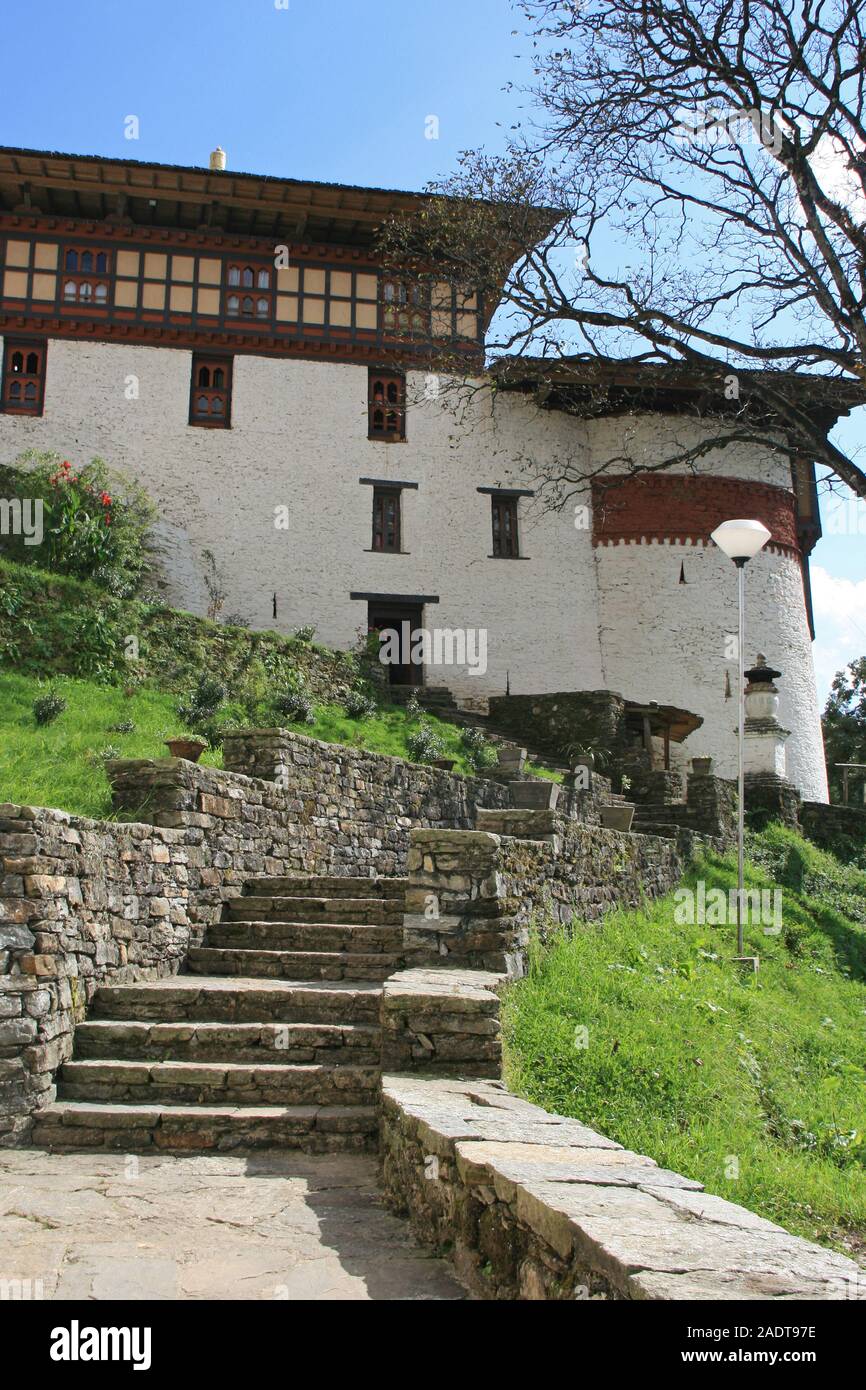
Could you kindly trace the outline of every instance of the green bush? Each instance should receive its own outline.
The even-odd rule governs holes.
[[[443,757],[445,753],[445,744],[443,739],[432,725],[425,720],[421,725],[408,736],[406,741],[408,753],[411,760],[418,763],[431,763],[436,759]]]
[[[475,770],[479,770],[492,767],[498,763],[498,755],[496,747],[485,735],[482,729],[470,725],[462,734],[462,746],[465,758]]]
[[[225,686],[215,678],[203,674],[199,680],[190,698],[177,706],[177,714],[190,729],[207,737],[205,726],[213,726],[214,717],[227,696]]]
[[[5,496],[42,504],[42,535],[38,544],[28,545],[24,535],[4,535],[0,540],[2,552],[18,562],[81,579],[89,579],[118,597],[130,597],[140,590],[148,559],[147,537],[156,512],[143,488],[97,459],[77,470],[57,454],[29,452],[21,456],[13,466],[0,468],[0,488]]]
[[[67,709],[67,700],[54,691],[50,691],[33,701],[32,707],[35,720],[38,725],[43,726],[50,723]]]
[[[343,709],[348,717],[360,720],[372,717],[376,711],[376,704],[372,697],[364,690],[354,689],[348,692],[343,701]]]

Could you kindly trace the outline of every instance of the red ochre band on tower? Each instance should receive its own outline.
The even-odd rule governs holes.
[[[723,521],[741,516],[763,521],[772,534],[767,548],[802,559],[797,530],[796,500],[793,492],[777,486],[729,478],[639,474],[631,477],[609,477],[593,482],[593,545],[664,542],[679,544],[709,544],[711,532]]]

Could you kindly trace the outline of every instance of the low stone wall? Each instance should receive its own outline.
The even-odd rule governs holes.
[[[676,841],[651,836],[610,831],[569,820],[551,811],[480,811],[477,832],[453,832],[419,829],[412,831],[403,951],[413,965],[449,964],[518,976],[524,973],[524,953],[532,919],[544,932],[545,923],[568,923],[574,918],[593,922],[614,907],[636,906],[677,886],[685,863]],[[488,826],[511,831],[507,837],[487,830]]]
[[[469,969],[427,969],[404,970],[390,977],[384,984],[381,1015],[383,1070],[469,1077],[500,1077],[502,1053],[498,991],[506,977],[492,973]]]
[[[799,815],[803,833],[818,846],[843,855],[852,855],[863,851],[866,846],[866,810],[850,805],[827,804],[806,801],[802,804]]]
[[[235,855],[247,849],[251,874],[319,873],[400,876],[405,872],[411,827],[419,825],[456,829],[473,827],[478,805],[508,806],[508,789],[499,784],[409,763],[401,759],[324,743],[284,730],[243,730],[226,737],[224,752],[226,771],[178,760],[126,760],[108,764],[115,809],[137,819],[167,827],[194,826],[211,832],[220,851]]]
[[[564,758],[576,744],[600,749],[610,753],[618,753],[625,749],[627,742],[625,730],[625,702],[622,696],[608,691],[579,691],[536,695],[511,695],[491,697],[489,701],[490,724],[532,747],[541,747]]]
[[[102,823],[43,809],[5,804],[0,807],[0,860],[2,864],[0,915],[0,1146],[21,1141],[29,1129],[31,1112],[54,1098],[52,1073],[70,1054],[73,1029],[99,985],[155,978],[177,972],[197,931],[195,912],[190,910],[201,887],[210,881],[212,856],[201,844],[201,833]]]
[[[742,1207],[706,1193],[700,1184],[658,1167],[651,1159],[628,1151],[576,1121],[551,1114],[508,1093],[501,1082],[386,1076],[383,1080],[382,1158],[386,1199],[393,1210],[408,1217],[422,1242],[452,1258],[460,1275],[479,1296],[492,1299],[607,1300],[866,1299],[866,1281],[855,1262],[792,1235]]]

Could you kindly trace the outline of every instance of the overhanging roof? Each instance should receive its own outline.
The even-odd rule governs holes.
[[[660,705],[653,702],[645,705],[629,701],[625,701],[625,718],[642,721],[648,720],[652,734],[660,735],[667,731],[671,740],[681,743],[703,724],[703,718],[687,710],[667,705]]]
[[[420,207],[429,195],[412,192],[327,183],[204,168],[6,147],[0,147],[0,207],[5,211],[30,212],[98,220],[120,216],[130,217],[136,224],[197,229],[204,223],[216,230],[248,236],[284,236],[292,240],[327,241],[370,246],[376,228],[391,214]]]
[[[139,226],[170,227],[290,241],[337,243],[371,250],[378,228],[392,215],[422,210],[437,194],[331,183],[206,168],[0,146],[0,211],[100,220],[127,218]],[[549,231],[561,214],[551,209],[537,209],[539,238]]]
[[[799,405],[807,404],[823,425],[830,429],[837,419],[866,402],[866,387],[852,379],[822,376],[815,374],[733,368],[721,362],[716,373],[683,365],[601,357],[585,358],[501,357],[488,370],[500,389],[534,394],[540,405],[589,418],[640,411],[664,411],[712,416],[745,413],[754,422],[771,423],[773,415],[756,392],[750,397],[749,387],[770,387],[793,395]],[[725,378],[734,372],[740,384],[739,400],[728,400],[725,395]]]

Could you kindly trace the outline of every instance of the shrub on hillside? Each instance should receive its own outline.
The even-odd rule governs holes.
[[[55,691],[49,691],[45,694],[38,697],[33,701],[32,708],[36,724],[42,726],[50,723],[67,709],[67,701]]]
[[[476,771],[492,767],[498,763],[498,755],[496,747],[491,741],[487,739],[482,729],[470,725],[463,733],[462,738],[463,753],[467,760]]]
[[[315,722],[315,714],[312,700],[303,682],[299,679],[277,692],[273,698],[272,704],[277,716],[291,723],[302,723],[311,724]]]
[[[20,563],[92,581],[118,597],[130,597],[140,590],[148,561],[147,538],[156,512],[144,489],[97,458],[79,469],[56,454],[27,452],[12,466],[0,469],[0,490],[6,498],[18,500],[27,510],[29,535],[20,533],[0,536],[0,550]]]
[[[426,720],[407,737],[407,749],[411,760],[420,763],[430,763],[439,758],[443,757],[445,753],[445,743],[433,725]]]
[[[214,677],[203,675],[199,679],[195,689],[189,699],[180,703],[177,708],[178,715],[190,729],[202,734],[204,725],[211,723],[226,697],[226,690],[224,685]]]
[[[293,635],[296,640],[302,643],[311,643],[314,638],[316,630],[315,625],[306,625],[297,629]]]
[[[343,710],[349,718],[362,720],[370,717],[376,713],[376,704],[372,697],[365,691],[358,689],[351,689],[343,699]]]

